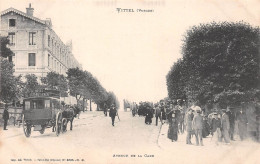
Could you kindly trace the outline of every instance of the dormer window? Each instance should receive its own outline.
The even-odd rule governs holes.
[[[14,19],[9,19],[9,27],[15,27],[16,25],[16,20]]]

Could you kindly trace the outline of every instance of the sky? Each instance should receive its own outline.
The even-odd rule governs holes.
[[[260,26],[260,0],[195,0],[112,0],[11,0],[0,0],[0,10],[2,11],[10,7],[26,12],[26,8],[31,3],[34,10],[34,16],[42,19],[51,18],[54,30],[64,43],[72,39],[73,46],[73,53],[75,57],[82,65],[84,70],[91,72],[101,83],[108,91],[113,91],[120,100],[125,99],[132,101],[157,101],[167,96],[166,76],[172,66],[178,59],[182,57],[181,48],[186,31],[191,27],[203,23],[226,21],[243,21],[249,23],[254,26]],[[116,8],[129,9],[133,9],[135,12],[122,12],[118,13]],[[136,12],[137,8],[153,10],[153,12]]]

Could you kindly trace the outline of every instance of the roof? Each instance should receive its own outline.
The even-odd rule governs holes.
[[[10,12],[13,12],[20,15],[35,21],[42,24],[46,25],[45,21],[42,20],[32,16],[30,16],[23,12],[13,8],[9,8],[1,12],[1,16],[6,14]]]
[[[27,100],[41,99],[43,100],[46,99],[54,99],[59,100],[59,98],[54,96],[49,96],[47,97],[41,96],[37,97],[29,97],[22,99],[26,101]]]

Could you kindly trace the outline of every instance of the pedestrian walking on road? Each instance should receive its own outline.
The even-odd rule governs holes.
[[[172,109],[167,115],[169,123],[168,136],[169,140],[170,138],[172,142],[177,141],[178,139],[178,121],[176,116],[176,112],[177,113],[175,109]]]
[[[227,114],[229,118],[230,126],[229,132],[229,136],[231,140],[234,140],[234,136],[235,122],[235,114],[233,112],[233,108],[229,107],[227,109]]]
[[[162,124],[164,124],[166,119],[166,109],[164,108],[166,108],[163,100],[160,100],[160,103],[159,108],[161,109],[162,115]]]
[[[105,103],[104,108],[104,115],[107,116],[107,109],[108,111],[107,106]]]
[[[195,132],[196,142],[196,146],[199,146],[199,143],[202,147],[203,145],[202,131],[203,129],[203,117],[201,115],[201,110],[198,110],[201,108],[197,106],[198,107],[194,109],[196,109],[196,113],[193,119],[193,128]]]
[[[110,110],[109,115],[111,118],[112,122],[112,126],[114,126],[115,117],[117,113],[117,108],[116,110],[115,104],[112,104]]]
[[[190,144],[192,144],[191,141],[191,136],[193,128],[192,127],[192,121],[193,117],[192,114],[192,110],[191,107],[188,111],[188,114],[187,112],[185,122],[187,134],[186,139],[186,144],[192,145]]]
[[[216,113],[215,113],[212,120],[211,125],[212,139],[215,143],[217,146],[218,144],[221,140],[221,129],[220,131],[221,127],[221,117],[220,113],[219,115]]]
[[[229,118],[227,114],[226,115],[226,110],[224,109],[222,109],[222,117],[221,121],[222,129],[222,135],[224,139],[227,144],[230,144],[229,132],[230,126]]]
[[[152,122],[153,113],[152,112],[152,108],[150,106],[146,106],[146,112],[145,123],[150,125]]]
[[[159,108],[158,104],[155,104],[155,111],[156,123],[156,127],[158,124],[158,117],[160,120],[162,124],[162,116],[161,118],[162,113],[160,108]]]
[[[241,141],[245,139],[247,134],[247,124],[248,122],[246,113],[244,112],[242,108],[241,107],[240,112],[238,116],[238,126],[239,134]]]
[[[8,105],[6,103],[5,108],[3,115],[4,125],[4,130],[8,130],[7,127],[7,123],[9,119]]]

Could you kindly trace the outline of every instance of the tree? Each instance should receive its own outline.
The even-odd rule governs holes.
[[[37,80],[37,76],[34,74],[27,74],[25,77],[26,80],[24,84],[23,93],[23,97],[29,97],[34,93],[35,93],[36,90],[39,89],[40,86]]]
[[[182,49],[183,57],[182,61],[175,63],[167,76],[167,83],[169,96],[173,97],[181,91],[188,99],[197,101],[202,105],[213,103],[218,103],[230,105],[233,104],[238,104],[242,101],[250,101],[259,94],[260,74],[260,62],[259,53],[260,37],[259,27],[253,27],[246,23],[242,22],[233,23],[225,22],[217,23],[213,22],[209,24],[203,24],[193,27],[187,31]]]
[[[115,105],[117,109],[120,107],[120,104],[116,96],[113,92],[108,92],[108,98],[106,102],[106,103],[109,108],[112,104],[116,104]]]
[[[9,49],[7,45],[9,44],[9,40],[8,37],[6,37],[0,36],[0,47],[1,45],[0,50],[0,56],[6,58],[13,55],[13,52]]]
[[[78,104],[80,99],[83,99],[83,108],[84,110],[84,106],[85,100],[90,100],[90,111],[92,110],[91,105],[92,101],[96,103],[98,107],[97,109],[103,108],[109,97],[109,94],[96,78],[89,72],[80,70],[77,68],[73,68],[68,70],[67,75],[69,76],[67,76],[70,92],[72,96],[76,97]],[[111,101],[112,101],[116,102],[116,98],[115,95],[110,93]]]
[[[13,101],[16,97],[16,93],[17,89],[16,85],[19,81],[19,77],[17,78],[13,75],[14,71],[13,67],[14,67],[13,63],[12,63],[5,59],[1,57],[0,58],[1,71],[0,80],[0,86],[1,84],[0,93],[0,99],[5,103],[9,103]]]
[[[79,100],[84,96],[86,89],[85,91],[85,86],[86,80],[84,72],[82,71],[78,68],[72,68],[67,71],[67,77],[69,86],[70,94],[71,95],[75,97],[77,101],[77,104],[79,104]]]
[[[68,95],[68,84],[67,80],[65,76],[54,72],[48,72],[46,77],[42,77],[41,80],[42,83],[46,85],[47,88],[51,89],[55,89],[60,91],[61,97],[67,97]]]

